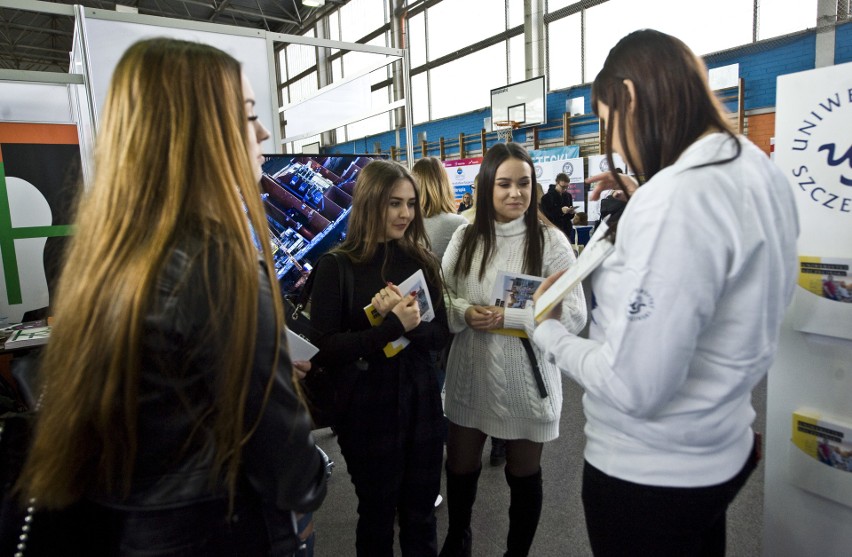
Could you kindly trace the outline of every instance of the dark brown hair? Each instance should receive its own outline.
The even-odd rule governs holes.
[[[482,162],[477,179],[477,190],[474,221],[465,230],[455,272],[457,276],[466,276],[471,272],[472,260],[477,247],[481,244],[483,248],[483,255],[479,271],[480,280],[484,277],[486,268],[495,248],[495,228],[496,212],[494,208],[493,195],[497,170],[502,163],[511,158],[520,160],[528,164],[530,171],[531,187],[530,204],[524,216],[526,227],[524,273],[540,276],[542,268],[544,237],[543,224],[540,220],[538,205],[541,190],[537,185],[533,161],[525,149],[514,143],[499,143],[489,148]]]
[[[616,168],[612,157],[613,125],[617,120],[618,134],[622,140],[622,157],[629,167],[639,172],[638,179],[640,185],[650,179],[658,172],[674,163],[686,149],[708,130],[720,131],[730,136],[735,143],[735,154],[729,158],[700,165],[723,164],[736,159],[742,150],[724,114],[724,110],[708,85],[706,66],[680,39],[654,30],[646,29],[633,32],[620,40],[609,53],[602,69],[594,81],[592,91],[592,106],[597,114],[599,102],[609,107],[609,117],[604,131],[606,156],[611,170]],[[613,171],[613,177],[629,199],[629,194],[620,176]],[[634,86],[633,106],[628,88],[624,81],[630,79]],[[628,117],[631,129],[635,152],[631,149],[628,140]],[[619,213],[610,218],[610,230],[613,235]]]
[[[424,225],[419,192],[414,179],[407,169],[399,163],[385,160],[375,160],[366,165],[359,173],[353,194],[352,205],[346,239],[334,250],[346,254],[354,263],[363,263],[372,259],[376,252],[379,243],[383,242],[386,228],[387,210],[392,192],[398,180],[403,179],[411,183],[415,192],[414,216],[398,244],[402,250],[419,262],[429,283],[440,290],[443,286],[439,260],[425,247],[428,243]],[[388,249],[382,269],[383,276],[387,267],[390,263],[387,259]]]

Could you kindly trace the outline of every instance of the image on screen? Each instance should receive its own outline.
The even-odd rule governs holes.
[[[261,185],[275,267],[283,295],[297,295],[318,258],[341,242],[345,237],[356,179],[361,169],[380,155],[275,155],[265,155]]]

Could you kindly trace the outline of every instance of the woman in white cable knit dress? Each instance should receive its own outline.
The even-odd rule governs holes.
[[[532,160],[523,148],[510,142],[490,147],[479,172],[475,221],[456,230],[445,253],[442,264],[446,282],[450,328],[456,334],[447,363],[445,411],[450,423],[447,447],[447,491],[449,530],[440,556],[471,555],[470,517],[477,487],[482,450],[487,435],[507,439],[507,461],[505,472],[511,495],[506,556],[527,555],[537,527],[542,504],[541,457],[543,443],[557,438],[562,401],[561,378],[556,367],[542,359],[526,338],[492,332],[496,329],[523,330],[527,310],[496,307],[492,294],[498,271],[543,276],[569,268],[576,260],[564,234],[541,221],[537,207],[537,188]],[[563,322],[570,331],[579,332],[585,324],[586,310],[582,290],[579,286],[563,302]]]

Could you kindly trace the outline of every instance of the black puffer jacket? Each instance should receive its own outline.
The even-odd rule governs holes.
[[[126,521],[121,528],[122,554],[130,553],[135,546],[150,551],[154,543],[165,551],[186,545],[188,538],[209,536],[228,497],[224,482],[210,480],[214,450],[211,427],[215,407],[221,340],[205,332],[217,321],[226,324],[229,316],[220,314],[211,305],[204,276],[200,245],[187,242],[172,252],[159,279],[155,304],[145,319],[142,368],[139,391],[138,449],[131,492],[126,498],[100,493],[91,497]],[[260,281],[257,340],[245,415],[245,427],[258,426],[242,450],[242,474],[237,503],[237,516],[228,523],[255,519],[258,523],[248,530],[268,533],[270,555],[289,555],[298,547],[293,512],[308,512],[317,509],[326,495],[324,459],[314,445],[309,417],[295,394],[285,338],[280,344],[278,366],[270,398],[263,408],[263,397],[269,378],[275,343],[271,289],[263,263],[258,266]],[[197,532],[188,533],[178,526],[167,529],[180,539],[170,540],[157,521],[146,522],[146,517],[159,515],[192,517],[188,522]],[[196,517],[206,512],[214,521],[206,527]],[[145,532],[147,524],[159,531]],[[224,326],[232,334],[241,334]]]

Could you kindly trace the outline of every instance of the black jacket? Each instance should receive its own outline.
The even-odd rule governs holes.
[[[145,318],[139,396],[138,449],[130,495],[126,497],[100,493],[91,497],[101,504],[134,519],[135,531],[125,533],[143,543],[147,536],[166,548],[170,540],[163,540],[163,532],[144,532],[144,516],[165,510],[185,509],[188,517],[197,509],[209,509],[228,499],[224,481],[211,482],[214,450],[210,414],[215,411],[220,340],[206,333],[212,320],[227,320],[229,316],[217,314],[209,300],[200,256],[201,246],[189,243],[172,252],[158,280],[155,303]],[[246,431],[257,422],[257,427],[242,450],[242,472],[237,500],[245,518],[254,516],[268,536],[271,555],[290,555],[298,545],[292,511],[307,512],[317,509],[326,495],[324,460],[314,445],[309,417],[294,391],[286,340],[282,338],[271,396],[263,408],[263,397],[269,379],[275,343],[271,288],[263,263],[258,266],[260,285],[257,338],[245,414]],[[203,526],[194,536],[205,536]],[[241,334],[224,326],[230,334]]]
[[[567,234],[573,227],[572,221],[573,217],[573,213],[564,214],[561,207],[573,207],[573,199],[570,193],[566,191],[562,193],[558,192],[556,187],[551,187],[542,197],[540,206],[541,210],[548,219],[561,230]]]

